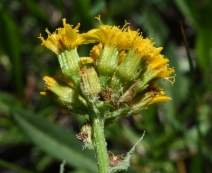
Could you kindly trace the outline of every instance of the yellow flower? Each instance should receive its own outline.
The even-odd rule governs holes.
[[[162,89],[157,89],[156,85],[155,87],[154,85],[155,89],[153,89],[151,90],[152,94],[152,100],[148,103],[151,104],[158,102],[161,102],[173,100],[169,97],[165,96],[164,97],[165,91]]]
[[[153,56],[149,58],[149,64],[151,67],[151,69],[157,73],[157,78],[162,78],[166,79],[172,83],[173,84],[175,80],[175,73],[174,75],[175,71],[174,68],[168,68],[169,63],[168,65],[169,60],[166,58],[164,58],[164,56],[160,54],[160,52],[162,49],[162,47],[158,48],[154,48],[155,50],[153,52]],[[169,80],[172,79],[174,80]]]
[[[129,27],[127,28],[128,23],[126,21],[125,24],[122,28],[115,26],[104,25],[101,23],[100,16],[99,16],[97,17],[96,17],[99,21],[101,25],[100,26],[98,29],[93,29],[89,31],[86,33],[82,34],[82,37],[91,43],[99,42],[106,45],[116,46],[119,50],[123,50],[128,49],[131,45],[132,41],[138,36],[140,35],[140,33],[136,31],[132,31]]]
[[[142,64],[146,66],[146,68],[150,68],[151,71],[152,69],[152,74],[155,74],[155,77],[158,78],[162,78],[166,79],[172,83],[173,84],[175,80],[175,76],[174,74],[175,72],[174,68],[168,68],[169,64],[168,65],[169,60],[162,55],[160,53],[163,48],[162,47],[156,48],[153,45],[151,41],[147,38],[145,39],[140,36],[138,36],[133,42],[132,40],[132,45],[130,49],[141,58]]]
[[[79,45],[86,43],[86,42],[81,35],[77,32],[79,32],[78,29],[80,26],[80,24],[79,24],[74,28],[73,29],[72,25],[66,24],[66,19],[63,19],[63,28],[59,28],[53,33],[51,34],[46,28],[47,35],[48,33],[48,38],[45,40],[40,34],[40,37],[39,37],[41,40],[43,45],[54,52],[54,53],[59,54],[65,50],[72,49],[78,46]]]

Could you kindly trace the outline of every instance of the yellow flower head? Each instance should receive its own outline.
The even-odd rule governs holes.
[[[101,23],[100,16],[99,16],[97,17],[96,17],[99,21],[101,25],[100,26],[98,29],[93,29],[84,34],[83,35],[84,39],[89,40],[90,43],[99,42],[103,44],[114,46],[116,46],[119,50],[128,49],[131,45],[132,40],[134,40],[140,33],[136,31],[132,31],[128,26],[127,28],[128,23],[126,22],[124,26],[121,28],[117,26],[114,26],[104,25]]]
[[[169,64],[168,65],[169,60],[166,58],[164,58],[164,56],[160,54],[160,52],[162,49],[162,47],[158,47],[160,48],[154,48],[153,53],[151,57],[149,57],[148,62],[149,60],[149,65],[151,68],[151,69],[157,73],[157,78],[163,78],[169,81],[173,84],[175,80],[175,73],[174,75],[175,71],[174,68],[168,68]],[[170,80],[171,79],[173,80]]]
[[[85,41],[78,32],[79,32],[78,29],[80,26],[80,24],[79,24],[74,28],[73,29],[72,25],[66,24],[66,19],[63,19],[63,28],[59,28],[53,33],[51,34],[46,28],[47,35],[48,33],[48,38],[45,40],[40,34],[40,37],[39,37],[41,40],[43,45],[54,52],[54,53],[59,54],[65,50],[70,49],[72,49],[84,43]]]

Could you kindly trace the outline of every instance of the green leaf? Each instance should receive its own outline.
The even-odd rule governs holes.
[[[18,124],[30,139],[35,144],[41,149],[47,153],[61,160],[66,160],[67,164],[71,165],[76,168],[78,168],[82,170],[86,170],[86,172],[90,172],[92,173],[97,172],[93,155],[95,155],[89,151],[82,151],[82,144],[76,138],[75,134],[68,130],[63,128],[56,124],[45,119],[39,115],[26,110],[15,109],[12,116],[17,124]]]
[[[20,167],[16,165],[10,163],[6,161],[0,159],[0,166],[4,168],[9,168],[7,169],[13,170],[18,173],[34,173],[30,171]]]
[[[118,171],[120,171],[127,170],[130,165],[130,160],[133,153],[135,149],[135,148],[143,138],[145,134],[145,131],[142,136],[131,149],[127,154],[123,161],[118,164],[118,165],[114,167],[110,167],[109,170],[109,172],[107,173],[114,173]]]
[[[92,16],[96,16],[102,12],[100,11],[104,11],[103,10],[106,6],[106,2],[102,0],[101,1],[97,1],[94,5],[93,3],[93,6],[90,10],[91,17]]]
[[[21,53],[21,47],[19,26],[18,25],[14,20],[10,14],[6,11],[1,10],[0,21],[1,25],[0,32],[0,39],[2,42],[1,47],[2,45],[3,49],[10,58],[12,64],[13,82],[16,88],[16,92],[20,97],[23,93],[23,71]]]
[[[21,106],[22,104],[15,96],[9,93],[5,92],[0,92],[0,113],[4,115],[5,116],[9,116],[11,109],[11,103],[13,103],[13,106]]]
[[[174,2],[178,8],[184,15],[184,16],[193,22],[194,22],[195,19],[192,12],[192,8],[195,6],[192,4],[196,4],[194,3],[189,3],[188,0],[187,1],[185,0],[174,0]]]
[[[190,22],[194,27],[197,34],[196,36],[195,45],[195,50],[197,57],[197,65],[199,65],[201,69],[204,74],[205,80],[208,80],[208,75],[210,71],[212,64],[212,60],[211,45],[212,47],[211,40],[212,36],[211,31],[212,24],[211,15],[212,5],[212,1],[206,1],[200,6],[199,7],[198,3],[193,3],[193,1],[191,0],[175,0],[175,2],[179,9]]]
[[[196,43],[195,48],[196,46],[197,61],[202,70],[207,77],[207,81],[209,76],[206,75],[210,73],[211,72],[209,72],[212,66],[212,53],[211,49],[212,45],[211,38],[212,40],[211,28],[205,28],[201,27],[199,30],[197,37]],[[212,28],[212,23],[211,26]]]
[[[170,33],[170,32],[163,19],[160,15],[156,8],[155,8],[151,6],[146,3],[144,8],[138,13],[134,15],[133,19],[138,26],[141,26],[147,33],[147,37],[152,38],[155,43],[155,46],[160,46],[164,45],[164,44],[169,37]]]
[[[28,8],[30,12],[38,18],[40,18],[40,20],[46,20],[47,18],[46,12],[40,7],[39,3],[36,2],[38,1],[32,0],[24,0],[24,2]]]

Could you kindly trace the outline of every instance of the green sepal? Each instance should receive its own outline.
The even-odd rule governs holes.
[[[99,75],[101,86],[104,87],[107,82],[110,78],[111,75],[116,71],[118,64],[119,57],[119,53],[117,47],[116,47],[112,45],[104,45],[104,46],[101,53],[100,57],[97,61],[97,68]]]
[[[58,58],[61,70],[64,76],[72,81],[76,87],[76,89],[79,85],[79,74],[80,70],[79,63],[80,59],[78,54],[76,48],[75,49],[67,50],[66,50],[59,55],[58,54]]]
[[[117,95],[119,92],[121,91],[119,91],[121,87],[123,87],[122,81],[120,79],[117,75],[115,72],[108,83],[108,87],[112,88],[113,92],[115,92]]]
[[[127,154],[125,158],[116,166],[114,167],[110,167],[108,173],[115,173],[121,171],[126,171],[130,165],[130,160],[135,149],[135,148],[143,138],[145,134],[145,131],[142,136],[131,149]]]
[[[119,66],[117,71],[118,77],[119,77],[125,82],[131,81],[137,78],[141,71],[141,66],[142,58],[137,54],[133,51],[129,50],[126,56],[122,62]]]
[[[150,102],[153,98],[152,92],[147,92],[149,93],[141,94],[139,95],[134,98],[131,104],[132,104],[131,110],[133,111],[133,114],[137,114],[141,112],[140,111],[148,107],[148,106]]]
[[[137,91],[135,92],[141,92],[146,89],[149,85],[148,83],[156,77],[157,75],[156,71],[150,69],[152,68],[149,67],[147,68],[146,69],[143,73],[142,72],[138,78],[140,81],[137,85],[135,90]]]
[[[102,90],[101,89],[98,76],[94,68],[92,67],[88,68],[86,67],[82,67],[80,73],[80,78],[81,84],[80,82],[81,91],[88,100],[95,100],[93,99],[97,98],[98,93]]]
[[[110,78],[111,77],[107,75],[105,76],[101,75],[100,77],[99,75],[99,79],[100,85],[103,89],[104,88],[106,84]]]

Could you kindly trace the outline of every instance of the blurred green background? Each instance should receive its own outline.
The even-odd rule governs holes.
[[[165,88],[166,94],[174,99],[169,102],[151,106],[138,115],[121,119],[106,128],[105,136],[108,142],[108,149],[116,154],[125,154],[142,135],[145,130],[145,137],[136,148],[136,152],[131,159],[131,167],[128,172],[135,173],[212,173],[212,167],[212,47],[212,0],[206,0],[120,0],[36,0],[0,0],[0,173],[59,173],[59,166],[62,160],[66,160],[65,173],[93,173],[97,172],[94,153],[90,151],[82,151],[82,144],[74,137],[79,131],[80,127],[87,119],[76,115],[64,115],[60,113],[60,107],[52,99],[38,95],[44,89],[43,76],[47,75],[51,76],[55,74],[59,68],[55,54],[40,45],[41,41],[37,38],[40,33],[46,37],[45,28],[52,32],[63,24],[61,18],[66,18],[68,23],[75,25],[81,23],[80,31],[85,32],[100,25],[94,17],[100,14],[103,24],[124,26],[125,20],[130,23],[132,29],[140,29],[144,37],[151,37],[156,46],[163,46],[163,54],[170,59],[170,66],[174,66],[177,76],[173,87],[168,81],[161,81],[160,85]],[[189,46],[188,48],[193,66],[190,66],[180,28],[180,21],[182,21]],[[79,51],[80,55],[85,56],[89,54],[90,47],[83,46]]]

